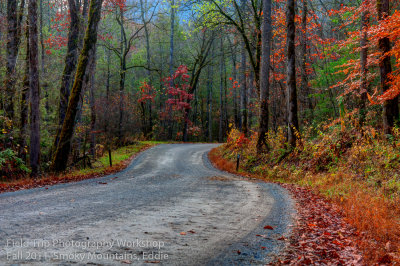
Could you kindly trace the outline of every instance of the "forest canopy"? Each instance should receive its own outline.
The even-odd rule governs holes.
[[[399,120],[398,96],[400,92],[400,11],[398,2],[386,0],[339,1],[311,0],[209,0],[205,1],[187,0],[2,0],[0,4],[0,77],[1,81],[0,108],[0,162],[4,161],[2,175],[31,173],[34,177],[41,173],[64,171],[83,157],[95,160],[98,147],[110,150],[142,140],[160,140],[202,142],[227,142],[230,130],[236,129],[244,135],[240,139],[256,139],[257,154],[261,155],[273,148],[268,135],[283,131],[282,158],[299,148],[304,139],[313,139],[327,126],[338,125],[344,130],[350,126],[361,130],[371,128],[387,136],[392,136]]]

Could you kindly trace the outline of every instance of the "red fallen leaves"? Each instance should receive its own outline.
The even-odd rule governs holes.
[[[386,254],[386,255],[379,259],[378,263],[381,264],[390,264],[392,263],[392,259],[390,255]]]
[[[59,184],[64,183],[75,182],[88,179],[95,178],[117,173],[126,168],[130,163],[137,155],[140,152],[145,150],[155,145],[147,145],[147,144],[140,148],[138,153],[134,154],[130,158],[110,167],[108,167],[99,172],[83,175],[73,175],[49,176],[37,179],[33,179],[29,178],[23,179],[18,180],[11,183],[0,183],[0,193],[6,192],[10,192],[25,189],[40,187],[45,187],[51,185]],[[113,177],[112,180],[116,179],[118,177]]]
[[[264,226],[264,229],[273,230],[273,227],[268,225]]]
[[[356,231],[348,225],[333,204],[327,202],[309,190],[304,188],[289,184],[280,184],[290,191],[292,195],[296,200],[297,208],[298,223],[294,230],[293,234],[287,242],[287,249],[280,257],[278,261],[274,262],[275,265],[288,264],[304,265],[313,264],[348,265],[358,265],[363,264],[362,256],[355,243],[355,239],[358,235]]]

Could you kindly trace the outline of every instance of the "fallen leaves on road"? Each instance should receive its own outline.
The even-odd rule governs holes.
[[[269,225],[267,225],[263,227],[265,228],[263,229],[272,230],[273,230],[273,227]]]
[[[180,232],[180,235],[186,235],[186,232]]]
[[[316,195],[308,189],[288,184],[280,184],[290,191],[292,195],[296,200],[297,208],[297,226],[294,228],[292,236],[286,240],[287,244],[287,249],[273,265],[290,264],[303,265],[307,264],[338,265],[358,265],[363,264],[362,256],[355,243],[358,235],[357,231],[345,222],[337,207]]]

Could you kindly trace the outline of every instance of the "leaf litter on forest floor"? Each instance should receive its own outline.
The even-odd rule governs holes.
[[[356,239],[359,234],[355,229],[345,222],[337,207],[318,196],[308,189],[290,184],[280,184],[290,192],[296,201],[297,209],[297,224],[294,228],[292,234],[289,239],[281,238],[279,239],[286,241],[286,249],[272,265],[292,264],[299,265],[313,264],[316,265],[363,265],[363,258],[356,244]]]

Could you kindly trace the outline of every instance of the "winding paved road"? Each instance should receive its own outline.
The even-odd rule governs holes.
[[[211,144],[169,144],[156,146],[140,154],[127,169],[117,174],[100,178],[42,188],[0,194],[0,265],[9,264],[61,265],[78,264],[138,264],[159,263],[165,265],[198,265],[265,264],[284,247],[282,241],[277,239],[289,232],[293,212],[292,203],[286,191],[277,185],[237,177],[220,171],[213,168],[207,158],[208,151],[217,145]],[[265,225],[273,226],[273,230],[264,229]]]

